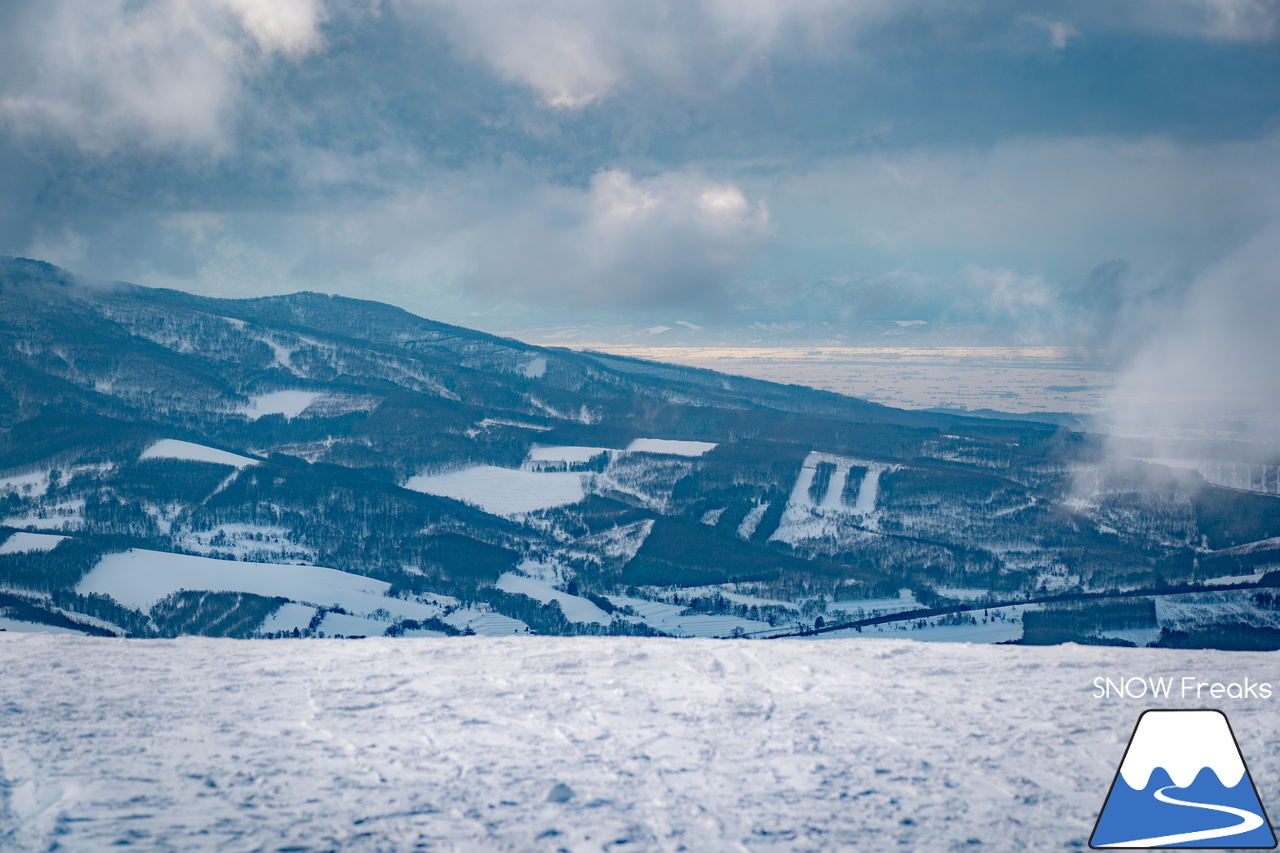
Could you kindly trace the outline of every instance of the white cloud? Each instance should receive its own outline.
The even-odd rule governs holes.
[[[1248,42],[1265,42],[1273,40],[1280,31],[1280,6],[1272,0],[1148,0],[1138,4],[1137,18],[1142,24],[1154,31],[1173,35],[1196,36],[1217,40]]]
[[[25,63],[13,63],[0,87],[0,122],[28,135],[50,130],[74,141],[82,150],[102,154],[135,144],[152,149],[198,149],[216,151],[225,149],[234,106],[247,81],[277,53],[297,58],[319,46],[319,0],[72,0],[50,0],[37,22],[23,31]]]
[[[880,17],[893,6],[884,0],[841,2],[837,0],[656,0],[640,3],[623,0],[551,0],[516,2],[501,0],[401,0],[401,8],[426,14],[465,56],[488,65],[500,78],[530,87],[548,107],[578,109],[606,98],[637,80],[659,81],[664,88],[695,95],[699,90],[735,82],[766,58],[803,51],[811,60],[817,52],[844,49],[842,36],[853,23]]]
[[[604,170],[594,175],[586,189],[544,187],[534,192],[511,217],[502,217],[471,279],[475,287],[582,306],[635,307],[718,302],[731,275],[745,266],[771,232],[769,213],[762,202],[750,203],[737,186],[689,173],[669,173],[639,179],[624,171]]]
[[[89,246],[85,261],[110,277],[228,296],[247,296],[307,289],[360,294],[402,305],[430,317],[453,316],[447,302],[471,295],[555,311],[560,307],[575,310],[713,305],[722,300],[725,287],[771,237],[772,225],[766,205],[748,198],[735,184],[688,171],[641,177],[619,170],[600,170],[583,186],[564,186],[522,167],[454,173],[424,170],[407,172],[399,189],[374,198],[347,197],[281,211],[145,214],[121,224],[118,238],[107,235]],[[40,246],[82,251],[82,245],[54,234]],[[145,251],[136,252],[136,239],[145,241]],[[118,243],[118,253],[102,255]]]
[[[1079,38],[1081,34],[1078,29],[1064,21],[1053,20],[1043,16],[1027,13],[1020,17],[1020,21],[1043,29],[1048,33],[1051,47],[1060,51],[1065,50],[1072,39]]]
[[[798,251],[817,251],[845,245],[852,255],[872,253],[896,266],[909,265],[926,272],[947,273],[967,263],[1005,267],[1013,258],[1030,257],[1051,268],[1082,271],[1104,261],[1123,258],[1140,271],[1200,268],[1275,216],[1280,187],[1280,135],[1255,141],[1193,144],[1154,138],[1137,139],[1095,138],[1008,141],[988,149],[964,151],[927,148],[833,158],[802,174],[755,183],[744,181],[744,189],[765,196],[779,225],[778,243]]]
[[[319,47],[320,39],[318,28],[322,15],[318,0],[221,0],[222,4],[235,13],[244,29],[252,36],[262,50],[268,52],[280,52],[297,56]]]
[[[1174,438],[1227,435],[1259,444],[1273,452],[1280,450],[1280,339],[1274,326],[1280,314],[1280,223],[1273,223],[1195,280],[1180,305],[1140,347],[1109,400],[1114,410],[1109,420],[1121,433]]]
[[[1204,39],[1214,41],[1241,42],[1268,42],[1280,35],[1280,5],[1271,0],[1123,0],[1102,4],[1089,0],[1060,0],[1052,7],[1052,17],[1056,19],[1068,18],[1091,32],[1144,33],[1167,37]]]

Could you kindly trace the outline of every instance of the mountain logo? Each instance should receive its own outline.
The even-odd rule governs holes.
[[[1090,838],[1091,849],[1131,848],[1272,849],[1278,844],[1225,714],[1217,710],[1149,710],[1141,714]]]

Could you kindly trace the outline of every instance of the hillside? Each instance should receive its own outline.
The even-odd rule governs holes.
[[[542,632],[768,636],[821,626],[860,631],[885,612],[912,615],[871,630],[912,630],[941,639],[1019,639],[1024,611],[1044,608],[1039,637],[1143,642],[1221,629],[1264,645],[1280,623],[1263,572],[1280,564],[1280,500],[1266,489],[1224,488],[1194,470],[1106,456],[1099,439],[1052,425],[897,410],[825,392],[616,357],[539,347],[426,320],[387,305],[310,293],[250,300],[222,300],[119,283],[93,283],[36,260],[4,259],[0,271],[0,616],[13,626],[138,635],[275,636]],[[1152,603],[1152,614],[1095,604],[1089,596],[1129,591]]]

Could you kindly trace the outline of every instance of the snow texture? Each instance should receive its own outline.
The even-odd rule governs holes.
[[[240,469],[259,464],[257,460],[224,451],[185,441],[170,439],[164,439],[148,447],[139,457],[139,462],[151,459],[172,459],[205,462],[230,466]]]
[[[594,638],[476,638],[342,641],[110,640],[0,632],[0,710],[0,845],[7,851],[136,849],[190,851],[314,850],[371,851],[663,851],[1064,850],[1084,848],[1136,720],[1148,702],[1094,700],[1092,680],[1099,675],[1186,672],[1237,681],[1274,679],[1272,654],[1076,647],[1006,648],[866,640],[819,643],[750,643]],[[1228,710],[1265,804],[1280,797],[1280,712],[1274,702],[1239,701]]]
[[[0,545],[0,555],[51,551],[62,541],[68,537],[56,535],[20,532],[12,535]]]
[[[696,441],[645,438],[639,438],[631,441],[626,450],[632,453],[644,453],[698,457],[703,455],[716,447],[716,443]]]
[[[463,501],[495,515],[513,516],[580,502],[585,496],[582,474],[560,472],[536,472],[482,465],[445,474],[417,475],[407,480],[405,487],[412,490]]]

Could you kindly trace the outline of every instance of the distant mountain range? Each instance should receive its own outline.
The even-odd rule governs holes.
[[[1051,424],[898,410],[826,392],[605,355],[540,347],[426,320],[388,305],[311,293],[247,300],[223,300],[120,283],[92,283],[38,260],[0,260],[0,624],[97,633],[269,636],[544,632],[768,636],[801,630],[904,631],[923,638],[1012,639],[1111,642],[1220,642],[1263,643],[1279,625],[1264,574],[1280,560],[1280,501],[1269,484],[1216,486],[1195,470],[1105,456],[1099,439]]]

